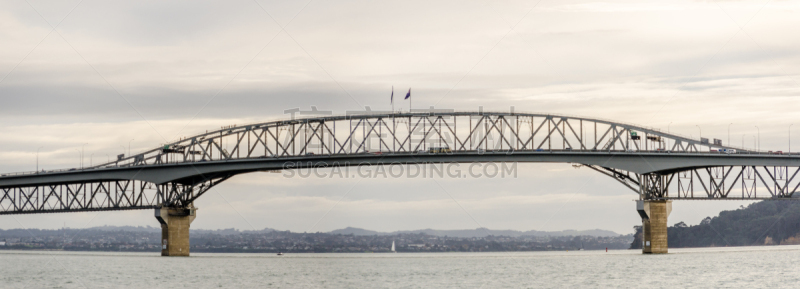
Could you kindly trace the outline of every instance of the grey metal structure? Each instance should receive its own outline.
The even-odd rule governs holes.
[[[319,167],[401,164],[495,162],[549,162],[570,163],[590,168],[613,178],[638,194],[641,200],[690,199],[793,199],[800,183],[800,155],[754,151],[725,146],[719,141],[697,140],[644,127],[604,120],[558,115],[505,112],[458,112],[443,110],[433,110],[425,112],[364,114],[303,118],[227,127],[186,138],[131,156],[122,156],[116,161],[88,168],[40,172],[0,174],[0,214],[7,214],[186,207],[213,186],[235,175],[248,172]]]

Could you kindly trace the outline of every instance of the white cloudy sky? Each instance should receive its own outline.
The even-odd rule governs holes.
[[[6,0],[0,4],[0,172],[35,170],[37,148],[41,169],[76,167],[83,145],[86,163],[104,161],[130,147],[136,152],[169,140],[226,125],[282,118],[284,109],[316,107],[341,112],[367,107],[389,110],[388,95],[391,85],[401,90],[412,87],[415,108],[432,106],[466,110],[485,109],[548,112],[610,119],[667,129],[686,135],[714,136],[727,141],[729,123],[732,144],[752,146],[759,126],[762,149],[788,150],[789,125],[799,120],[795,111],[800,105],[800,2],[794,1],[337,1],[78,1]],[[286,229],[297,231],[325,231],[350,226],[384,231],[427,228],[452,229],[483,227],[524,230],[607,229],[627,234],[639,221],[632,201],[636,196],[614,181],[585,169],[574,170],[567,164],[520,164],[518,179],[441,179],[438,184],[430,179],[286,179],[277,174],[260,173],[236,176],[196,202],[200,210],[193,228]],[[158,225],[150,210],[148,211],[0,216],[0,228],[89,227],[103,225]],[[704,217],[745,204],[741,202],[676,202],[670,222],[697,223]]]

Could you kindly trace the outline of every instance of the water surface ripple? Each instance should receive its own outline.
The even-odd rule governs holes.
[[[797,288],[800,284],[800,246],[774,246],[768,247],[705,248],[701,249],[671,249],[668,255],[641,255],[639,250],[605,251],[477,253],[429,253],[289,254],[282,256],[271,254],[213,254],[193,253],[192,257],[163,258],[154,253],[41,252],[35,251],[0,251],[0,287],[5,288],[300,288],[596,288],[747,288]]]

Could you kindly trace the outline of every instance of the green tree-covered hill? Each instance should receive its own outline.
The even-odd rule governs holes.
[[[790,201],[762,201],[731,211],[722,211],[719,216],[705,218],[700,224],[693,226],[688,226],[684,223],[680,222],[668,228],[668,243],[670,248],[697,247],[743,246],[768,245],[800,244],[800,202]],[[641,226],[635,226],[635,237],[630,249],[638,249],[642,247]]]

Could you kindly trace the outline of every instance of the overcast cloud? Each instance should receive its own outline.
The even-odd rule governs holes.
[[[502,110],[545,112],[600,118],[655,127],[693,137],[700,133],[727,141],[731,122],[731,144],[752,147],[759,125],[762,149],[788,150],[788,128],[796,119],[800,89],[800,2],[794,1],[376,1],[66,1],[10,0],[0,4],[0,172],[33,171],[39,146],[39,168],[54,169],[78,166],[80,147],[85,144],[86,163],[104,161],[125,150],[142,151],[167,141],[227,125],[285,118],[284,109],[316,107],[340,113],[365,107],[388,110],[391,86],[400,92],[412,87],[414,107]],[[634,209],[635,195],[609,178],[585,169],[576,170],[566,164],[520,164],[518,179],[440,179],[441,187],[429,179],[287,179],[278,174],[257,173],[238,176],[224,183],[195,203],[200,209],[193,228],[286,229],[297,231],[324,231],[351,226],[382,231],[434,228],[439,229],[488,228],[526,230],[607,229],[627,234],[640,220]],[[91,227],[101,225],[158,225],[149,211],[0,216],[0,228]],[[747,203],[732,202],[676,202],[669,222],[699,223],[700,219]],[[396,107],[408,108],[408,102],[399,102]]]

